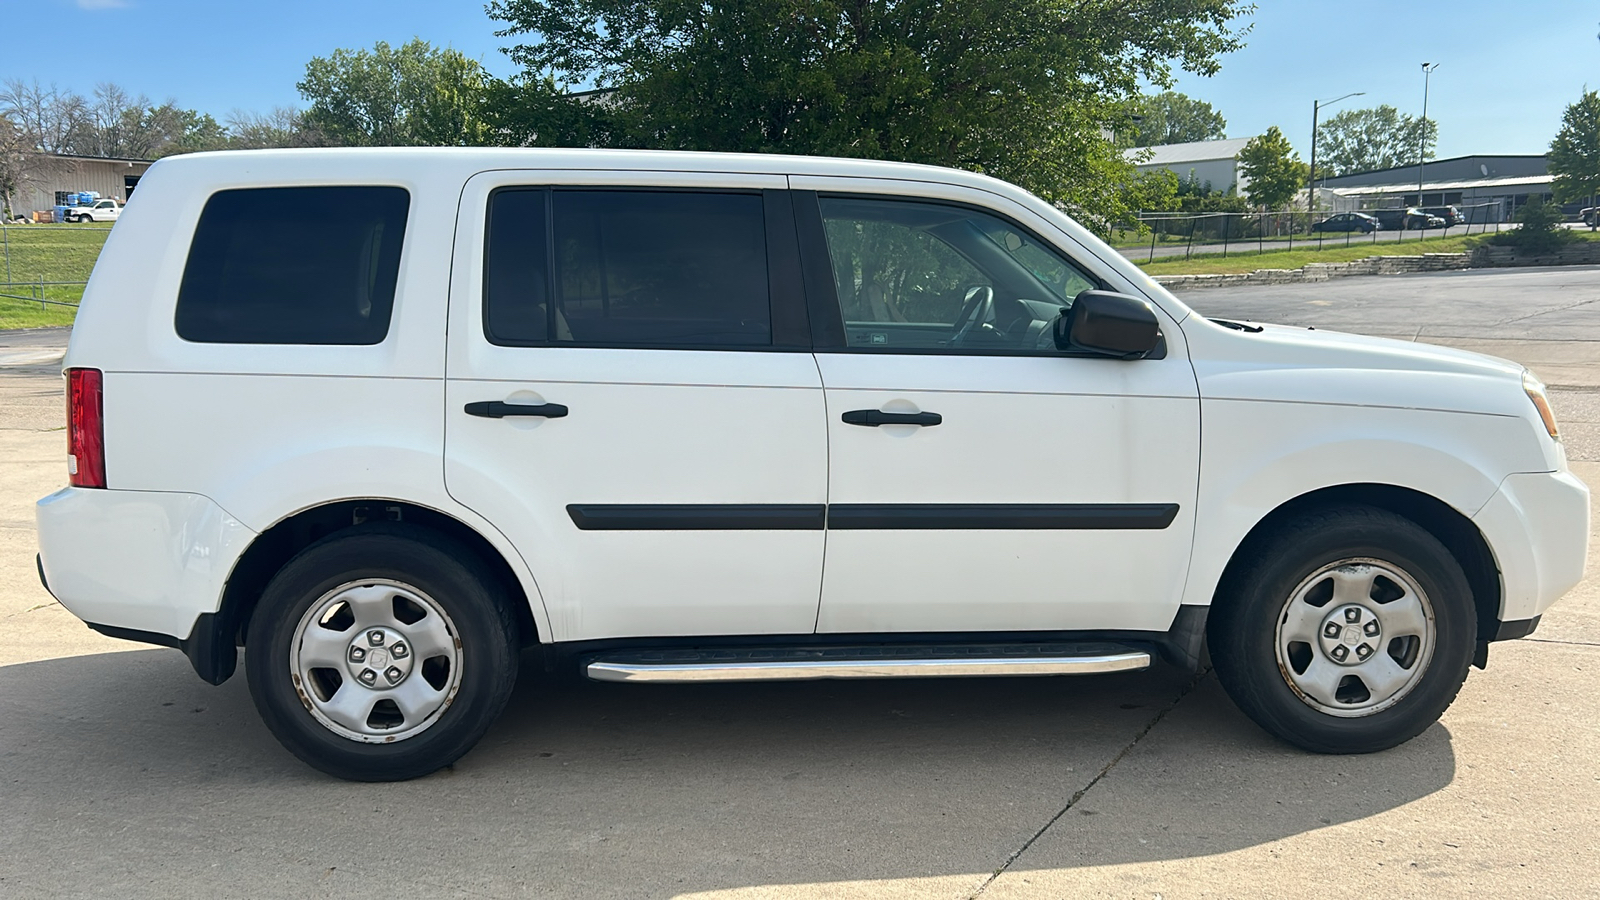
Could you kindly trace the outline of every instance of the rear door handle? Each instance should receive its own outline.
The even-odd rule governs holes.
[[[842,413],[841,420],[847,424],[871,427],[902,424],[929,427],[941,424],[942,418],[941,414],[930,412],[906,413],[885,412],[880,410],[854,410]]]
[[[560,418],[568,415],[568,406],[550,403],[534,405],[513,404],[500,401],[479,401],[465,404],[465,412],[470,415],[489,418],[500,418],[518,416],[529,417]]]

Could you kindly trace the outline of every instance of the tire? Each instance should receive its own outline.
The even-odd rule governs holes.
[[[76,221],[80,223],[93,223],[94,221],[93,217],[89,215],[79,215]]]
[[[386,524],[337,532],[299,552],[271,579],[252,615],[246,645],[246,671],[252,697],[269,730],[296,757],[327,774],[354,781],[397,781],[423,776],[454,762],[474,746],[502,711],[515,681],[518,661],[514,619],[467,547],[425,529]]]
[[[1435,537],[1409,520],[1380,509],[1351,506],[1318,511],[1291,521],[1241,551],[1250,554],[1225,579],[1208,624],[1208,638],[1217,677],[1237,705],[1263,729],[1292,744],[1312,752],[1336,754],[1376,752],[1400,745],[1435,723],[1458,694],[1470,666],[1476,638],[1476,612],[1468,582],[1458,561]]]

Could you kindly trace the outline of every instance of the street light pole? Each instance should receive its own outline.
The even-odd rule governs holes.
[[[1321,105],[1330,105],[1355,96],[1363,96],[1365,92],[1355,92],[1330,100],[1314,100],[1313,109],[1313,122],[1308,190],[1308,227],[1310,227],[1310,218],[1314,217],[1316,172],[1315,173],[1318,122],[1319,111]]]
[[[1427,141],[1426,137],[1428,120],[1427,113],[1429,83],[1432,71],[1437,68],[1439,64],[1425,62],[1421,64],[1425,79],[1424,101],[1422,115],[1422,120],[1419,126],[1419,188],[1417,205],[1420,209],[1423,205],[1423,190],[1425,167],[1425,160]]]

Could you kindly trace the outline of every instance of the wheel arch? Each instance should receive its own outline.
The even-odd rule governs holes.
[[[1338,506],[1367,506],[1385,510],[1412,521],[1438,539],[1462,567],[1472,591],[1479,642],[1493,640],[1498,626],[1503,592],[1500,572],[1490,545],[1469,517],[1437,497],[1414,489],[1384,483],[1355,483],[1325,487],[1301,494],[1280,504],[1255,524],[1233,552],[1216,587],[1213,603],[1220,599],[1237,570],[1249,560],[1255,545],[1282,522],[1315,510]]]
[[[480,567],[495,580],[517,623],[519,642],[525,646],[539,642],[541,633],[533,611],[533,601],[509,559],[477,529],[446,512],[415,503],[390,499],[344,499],[301,510],[282,519],[260,533],[235,562],[223,590],[217,612],[198,624],[186,650],[197,671],[208,681],[217,685],[231,676],[236,666],[237,648],[245,642],[249,620],[267,583],[298,551],[327,536],[372,524],[399,522],[448,535],[472,552]],[[195,641],[203,629],[209,639]]]

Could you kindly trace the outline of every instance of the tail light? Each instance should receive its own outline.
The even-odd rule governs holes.
[[[106,488],[104,445],[102,373],[99,369],[71,368],[67,370],[68,466],[71,486],[101,488]]]

